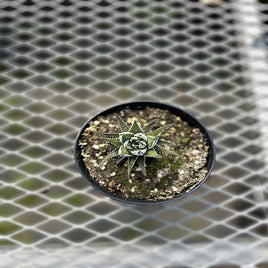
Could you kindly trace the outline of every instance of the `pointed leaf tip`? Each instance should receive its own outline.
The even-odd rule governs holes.
[[[146,169],[146,157],[140,157],[138,161],[138,163],[140,170],[144,176],[146,176],[146,172],[147,174]]]
[[[138,158],[138,156],[132,156],[128,158],[128,175],[129,175],[135,164]]]
[[[156,147],[155,145],[155,149],[162,153],[162,154],[171,155],[180,156],[179,154],[171,150],[161,146],[157,145]]]
[[[119,133],[103,133],[104,136],[106,136],[106,138],[119,138]]]
[[[116,116],[119,123],[120,127],[123,132],[127,132],[129,128],[128,126],[118,114],[115,114],[115,116]]]
[[[155,136],[160,136],[162,132],[171,127],[173,124],[169,124],[164,126],[163,126],[156,129],[147,133],[146,134],[146,135]]]
[[[143,129],[140,127],[136,120],[135,119],[132,125],[129,130],[129,132],[136,134],[137,133],[144,133]]]
[[[144,131],[145,133],[151,130],[151,129],[156,122],[160,120],[158,119],[154,119],[152,120],[144,127]]]

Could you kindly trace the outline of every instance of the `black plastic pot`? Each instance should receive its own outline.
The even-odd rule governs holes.
[[[87,122],[86,122],[79,133],[76,138],[74,149],[74,155],[76,167],[83,178],[95,189],[105,195],[109,197],[119,201],[137,205],[144,205],[161,204],[166,203],[180,199],[190,194],[197,189],[207,180],[211,173],[215,163],[216,156],[216,152],[214,144],[211,136],[209,132],[205,126],[197,119],[189,113],[177,107],[168,104],[156,102],[146,101],[140,101],[136,102],[124,103],[110,108],[96,115]],[[204,137],[207,146],[209,147],[208,152],[207,160],[205,166],[208,171],[205,179],[194,188],[190,191],[183,195],[175,197],[171,199],[162,201],[155,201],[135,199],[129,199],[117,196],[112,194],[106,190],[100,187],[100,185],[93,180],[90,175],[84,164],[83,159],[81,155],[81,149],[79,145],[79,141],[81,136],[85,129],[89,124],[90,121],[95,120],[99,115],[104,116],[112,113],[116,113],[124,109],[130,108],[133,109],[145,109],[146,107],[159,108],[168,110],[175,115],[180,116],[182,120],[187,122],[190,126],[195,128],[199,128]]]

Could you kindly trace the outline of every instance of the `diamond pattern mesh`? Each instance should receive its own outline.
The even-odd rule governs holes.
[[[261,133],[247,69],[243,63],[236,27],[236,11],[229,1],[214,0],[186,1],[172,0],[132,1],[75,1],[65,0],[43,1],[5,1],[1,1],[0,80],[1,141],[0,156],[0,249],[6,254],[1,257],[4,267],[19,266],[52,267],[56,266],[91,267],[194,267],[224,267],[237,267],[243,265],[262,267],[268,264],[264,252],[267,247],[266,189],[264,153]],[[183,107],[194,114],[206,124],[213,135],[217,148],[217,163],[212,176],[203,187],[186,199],[166,205],[145,207],[122,204],[104,197],[93,190],[82,180],[75,169],[72,153],[73,142],[79,129],[88,118],[109,106],[132,100],[156,100]]]

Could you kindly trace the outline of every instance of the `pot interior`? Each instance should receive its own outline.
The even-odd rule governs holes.
[[[209,132],[202,122],[201,122],[192,115],[184,110],[174,106],[167,104],[157,102],[143,101],[126,103],[115,106],[103,111],[92,118],[83,126],[76,139],[74,151],[75,163],[77,168],[81,175],[93,188],[107,196],[116,200],[121,201],[128,203],[135,204],[160,204],[169,202],[177,200],[185,197],[190,194],[202,185],[207,179],[210,175],[214,166],[215,162],[216,153],[214,144],[211,136]],[[169,110],[171,113],[181,117],[182,120],[187,122],[189,126],[195,128],[199,128],[204,138],[205,142],[208,147],[208,153],[205,166],[204,166],[208,171],[204,180],[197,185],[191,190],[185,194],[175,197],[171,199],[160,201],[156,201],[136,199],[128,199],[114,195],[104,189],[100,187],[98,183],[91,179],[89,172],[85,166],[83,159],[81,155],[81,149],[79,143],[80,138],[84,131],[87,127],[90,122],[95,120],[99,116],[104,116],[112,113],[116,113],[124,109],[144,109],[147,107],[165,109]]]

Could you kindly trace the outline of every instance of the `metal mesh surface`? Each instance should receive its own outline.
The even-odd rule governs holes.
[[[255,93],[251,68],[243,42],[243,34],[236,31],[244,25],[239,20],[239,6],[229,1],[214,0],[190,1],[98,1],[70,1],[66,0],[40,1],[1,1],[0,79],[1,143],[0,172],[0,237],[1,267],[67,267],[224,267],[267,267],[267,219],[266,215],[267,197],[264,192],[267,187],[264,156],[268,153],[263,147],[265,136],[261,130],[263,123],[257,106],[259,94]],[[122,204],[104,197],[93,190],[82,180],[75,169],[72,153],[75,136],[85,121],[93,115],[109,106],[132,100],[157,100],[179,106],[193,113],[207,125],[213,136],[217,149],[217,164],[209,181],[195,193],[183,200],[166,205],[144,207]]]
[[[263,24],[263,28],[264,28],[262,36],[263,41],[264,45],[268,46],[268,13],[268,2],[265,0],[258,0],[259,6],[258,4],[258,9],[260,13],[260,19]]]

